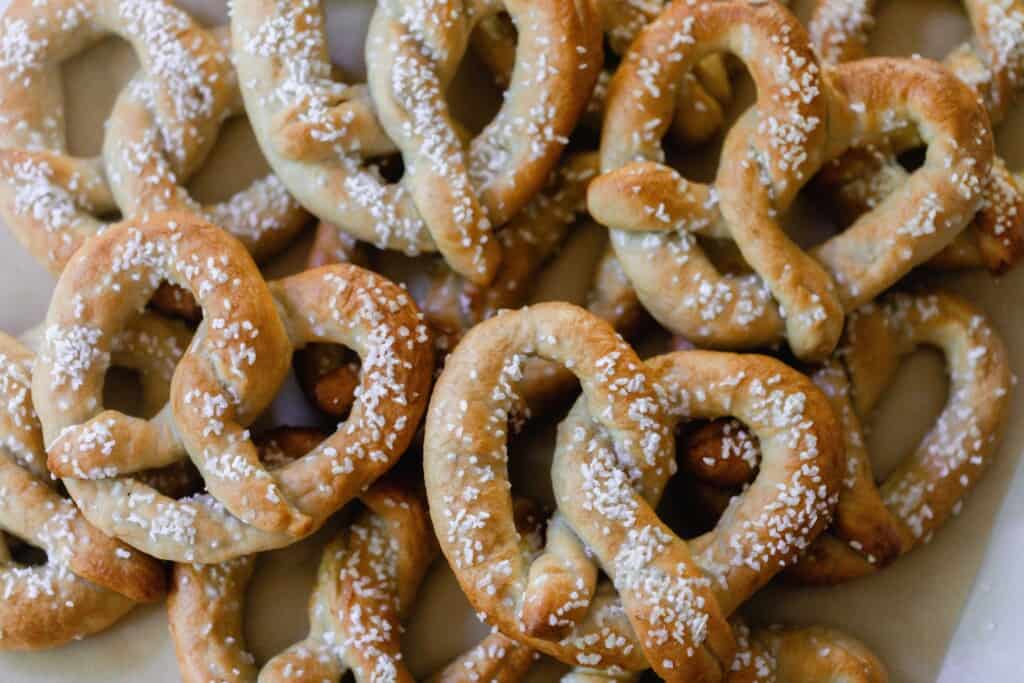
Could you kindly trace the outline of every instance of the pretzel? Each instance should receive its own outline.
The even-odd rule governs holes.
[[[851,316],[843,345],[836,358],[815,375],[815,381],[827,392],[844,429],[847,451],[847,469],[833,527],[816,541],[789,573],[799,580],[814,583],[836,583],[874,572],[926,541],[962,506],[965,495],[993,460],[1005,426],[1012,383],[1005,346],[981,312],[958,297],[946,293],[898,294],[890,295]],[[921,345],[936,346],[945,353],[951,379],[949,399],[933,428],[911,455],[878,486],[875,482],[861,424],[871,413],[901,360]],[[713,435],[705,434],[703,456],[712,459],[717,449]],[[707,470],[697,477],[720,486],[727,483]],[[745,473],[737,473],[728,484],[743,484],[752,473],[748,466]],[[748,462],[759,458],[755,441]],[[696,454],[691,448],[683,458],[692,462]]]
[[[725,118],[724,107],[732,100],[732,89],[727,65],[720,55],[714,55],[701,62],[680,88],[677,98],[677,110],[673,120],[673,137],[684,144],[695,145],[706,141],[723,127]],[[482,20],[471,36],[472,47],[501,88],[508,88],[515,67],[516,31],[514,25],[507,15],[496,15]],[[639,3],[614,0],[598,0],[595,4],[610,48],[617,55],[623,55],[643,27],[657,17],[666,4],[665,0]],[[600,72],[593,92],[587,105],[585,122],[593,129],[599,130],[606,104],[607,88],[614,69],[604,68]]]
[[[697,342],[731,348],[765,346],[785,336],[797,357],[808,360],[826,358],[839,339],[843,314],[868,301],[952,241],[979,206],[981,179],[988,174],[992,153],[991,131],[972,93],[962,82],[926,60],[869,60],[838,66],[822,81],[805,35],[794,18],[773,4],[728,2],[674,4],[637,39],[612,83],[610,105],[602,135],[602,170],[607,172],[590,184],[587,206],[596,220],[610,227],[615,251],[644,305],[662,325]],[[821,163],[849,149],[883,139],[894,126],[916,124],[928,137],[929,153],[925,163],[886,202],[807,255],[783,234],[776,219]],[[733,48],[749,65],[760,94],[757,107],[744,115],[728,134],[714,187],[687,181],[661,163],[660,139],[672,109],[671,88],[695,61],[713,49],[729,47],[728,40],[739,42]],[[723,275],[711,264],[695,236],[732,237],[756,275]],[[787,64],[784,80],[768,65]]]
[[[727,616],[794,559],[828,525],[839,486],[843,454],[838,427],[824,396],[803,376],[764,356],[692,351],[662,355],[646,362],[673,421],[734,414],[754,429],[773,454],[772,463],[763,463],[758,479],[736,502],[714,530],[689,542],[697,569],[695,581],[702,583],[708,593],[701,607],[685,617],[687,625],[709,640],[723,636],[702,620],[711,614]],[[595,591],[596,570],[590,553],[610,575],[628,569],[625,578],[615,578],[618,587],[635,585],[649,595],[662,596],[673,586],[664,569],[680,555],[688,555],[687,544],[675,536],[652,512],[673,469],[622,463],[605,431],[595,424],[585,404],[580,400],[560,426],[552,470],[557,505],[572,533],[561,548],[548,545],[545,572],[530,577],[536,582],[551,581],[569,569],[578,582],[571,586],[563,582],[560,601],[552,590],[552,618],[576,625]],[[712,679],[730,659],[719,654],[714,659],[698,663],[695,671]],[[659,660],[647,653],[647,661],[661,675]],[[681,680],[690,680],[675,667],[667,674]],[[602,651],[602,661],[622,654]]]
[[[5,223],[34,257],[57,275],[81,243],[108,225],[101,217],[118,210],[100,159],[75,157],[67,153],[60,63],[110,35],[118,35],[132,44],[150,84],[155,124],[175,172],[186,176],[200,163],[215,140],[220,115],[227,103],[227,91],[213,85],[226,69],[213,38],[181,10],[165,0],[13,0],[0,19],[0,41],[5,46],[0,61],[0,207]]]
[[[265,683],[295,680],[340,681],[349,669],[358,680],[412,680],[401,658],[402,621],[408,615],[425,574],[438,553],[422,495],[397,477],[388,477],[360,496],[364,510],[325,547],[309,604],[310,636],[274,657],[258,670],[250,653],[246,652],[243,631],[245,592],[255,566],[255,556],[247,556],[216,565],[177,564],[167,611],[182,678],[187,683],[205,683],[211,680],[239,683],[259,680]],[[436,681],[517,680],[533,662],[533,652],[494,632],[475,647],[431,678]],[[272,431],[261,439],[261,454],[280,467],[300,456],[324,437],[315,430],[285,428]]]
[[[424,445],[424,468],[432,519],[442,550],[474,608],[506,635],[570,664],[637,671],[653,666],[660,676],[676,679],[731,654],[732,640],[727,625],[715,606],[707,579],[701,579],[683,544],[663,566],[667,593],[658,585],[641,586],[627,581],[634,574],[622,567],[604,567],[620,592],[604,584],[590,612],[580,620],[569,637],[533,635],[542,632],[532,616],[549,614],[552,592],[564,587],[572,595],[578,577],[550,572],[517,548],[507,470],[506,425],[525,358],[530,354],[561,363],[580,378],[583,392],[579,405],[589,405],[593,419],[607,428],[623,466],[669,472],[672,438],[650,377],[639,359],[606,322],[568,303],[544,303],[500,314],[472,328],[449,357],[435,388],[427,418]],[[548,527],[548,547],[561,547],[573,539],[558,515]],[[642,548],[635,559],[643,563]]]
[[[977,40],[960,46],[947,56],[943,64],[975,90],[989,112],[993,125],[999,124],[1024,83],[1024,5],[1014,0],[987,2],[972,0],[965,4]],[[932,266],[942,268],[985,267],[998,273],[1011,268],[1024,252],[1024,201],[1017,176],[1010,174],[1002,160],[997,157],[983,189],[982,206],[965,232],[928,263]],[[822,184],[838,197],[844,214],[855,217],[878,204],[886,195],[905,181],[908,174],[895,160],[895,154],[921,143],[915,135],[895,147],[870,148],[849,153],[829,164],[823,173]],[[812,41],[824,61],[831,64],[866,57],[868,35],[873,23],[874,0],[817,0],[809,27]]]
[[[773,626],[765,628],[751,629],[740,620],[733,620],[733,626],[739,648],[725,683],[772,683],[776,681],[797,681],[801,683],[887,683],[889,679],[885,666],[859,641],[837,630],[818,626],[801,628]]]
[[[48,446],[48,463],[90,520],[106,532],[159,558],[209,563],[288,544],[320,527],[325,519],[392,465],[411,439],[425,404],[431,364],[429,341],[414,305],[396,285],[354,266],[325,267],[265,285],[243,245],[219,229],[192,215],[169,213],[112,227],[82,248],[62,274],[47,320],[47,341],[34,374],[34,390]],[[364,359],[359,399],[348,420],[327,440],[304,457],[271,475],[259,462],[245,426],[268,406],[287,370],[292,351],[311,342],[333,342],[351,346]],[[189,290],[204,309],[204,322],[173,376],[171,402],[148,422],[103,409],[100,394],[110,341],[130,312],[139,308],[163,279]],[[188,456],[203,475],[208,493],[175,501],[128,474],[181,461]]]
[[[124,216],[134,216],[151,212],[188,211],[204,214],[214,223],[238,238],[258,261],[264,260],[288,245],[308,220],[308,215],[289,194],[280,179],[271,172],[225,200],[205,207],[192,198],[184,185],[188,176],[178,174],[172,160],[177,153],[169,149],[160,132],[160,123],[153,108],[153,84],[144,71],[133,78],[118,96],[107,124],[103,148],[103,160],[112,193]],[[229,118],[244,115],[236,71],[231,68],[223,68],[211,86],[222,91],[223,106],[213,114],[220,125]],[[216,62],[227,65],[230,46],[226,26],[212,31],[219,52],[215,55]]]
[[[377,9],[367,42],[375,54],[368,62],[376,109],[371,109],[366,88],[332,82],[320,6],[313,1],[298,5],[270,0],[245,0],[233,14],[234,49],[243,91],[257,136],[273,167],[300,201],[318,216],[377,246],[412,253],[439,250],[456,271],[480,285],[492,280],[500,258],[499,247],[490,236],[490,225],[501,225],[541,188],[578,116],[594,79],[600,47],[589,5],[555,0],[523,6],[521,18],[529,21],[530,46],[523,53],[523,64],[538,64],[537,69],[522,68],[515,92],[493,122],[465,148],[448,116],[443,93],[460,59],[472,24],[495,10],[472,3],[446,2],[430,9],[441,14],[420,17],[423,25],[411,32],[402,26],[406,8]],[[363,160],[396,151],[392,138],[403,153],[407,173],[401,184],[389,185]],[[392,94],[392,79],[426,79]],[[562,26],[561,36],[543,35],[540,28]],[[456,19],[443,28],[434,23],[443,16]],[[415,115],[415,131],[402,131]],[[420,50],[445,58],[437,63]],[[421,104],[402,98],[423,97]],[[410,21],[416,10],[407,8]]]
[[[42,565],[23,565],[13,558],[8,544],[0,537],[0,584],[5,598],[0,602],[0,650],[48,649],[105,629],[125,616],[138,602],[153,602],[162,598],[165,588],[163,569],[157,562],[104,535],[87,522],[71,502],[60,496],[51,484],[46,468],[40,428],[32,403],[30,380],[34,354],[12,338],[0,333],[0,392],[6,408],[0,416],[0,437],[4,443],[0,458],[0,529],[45,551],[48,560]]]

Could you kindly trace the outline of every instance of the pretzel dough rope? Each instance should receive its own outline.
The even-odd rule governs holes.
[[[57,274],[81,243],[106,225],[101,217],[117,209],[100,159],[75,157],[67,153],[60,63],[110,35],[118,35],[132,44],[151,86],[151,100],[158,133],[174,172],[186,178],[206,155],[215,140],[227,93],[215,84],[227,68],[212,37],[181,10],[162,0],[13,0],[0,19],[0,84],[0,207],[4,221],[35,258]]]
[[[666,630],[676,631],[681,618],[702,600],[711,605],[710,588],[692,578],[697,572],[686,554],[677,557],[665,571],[686,589],[676,596],[641,591],[637,585],[617,593],[605,584],[592,609],[568,638],[533,636],[541,630],[534,616],[547,616],[552,592],[560,596],[562,587],[576,578],[538,576],[541,569],[517,547],[507,471],[506,430],[524,360],[531,355],[562,363],[580,378],[585,402],[596,419],[609,429],[620,459],[633,466],[661,470],[670,468],[672,438],[649,377],[635,353],[603,321],[568,303],[545,303],[502,313],[472,328],[449,357],[435,388],[427,418],[424,446],[424,467],[432,519],[441,547],[472,605],[503,633],[570,664],[643,670],[650,658],[661,676],[673,665],[681,671],[687,663],[686,649],[696,645],[687,633],[677,634],[688,643],[680,650],[666,643]],[[709,615],[727,638],[716,644],[716,652],[731,650],[728,628],[720,617]],[[557,515],[548,528],[548,544],[558,544],[564,536]],[[604,659],[601,654],[610,647],[616,649],[617,659]]]
[[[732,90],[727,65],[720,55],[714,55],[699,63],[693,75],[688,75],[677,96],[677,109],[673,121],[673,132],[675,139],[688,144],[698,144],[707,140],[722,127],[725,117],[724,108],[732,98]],[[480,22],[471,37],[472,47],[501,87],[508,87],[514,68],[516,41],[515,27],[505,14],[486,18]],[[613,51],[618,55],[624,54],[637,34],[664,9],[665,0],[639,3],[614,0],[599,0],[596,4],[602,27]],[[599,130],[606,103],[607,89],[614,70],[605,68],[600,71],[597,83],[587,105],[587,123],[595,129]]]
[[[108,537],[89,524],[71,502],[61,497],[52,485],[46,467],[40,427],[32,404],[30,380],[34,355],[14,339],[0,333],[0,392],[6,408],[0,416],[0,490],[0,529],[46,551],[47,563],[35,566],[23,565],[13,559],[7,544],[0,537],[0,582],[4,598],[0,603],[0,649],[37,649],[53,647],[103,630],[122,618],[138,602],[153,602],[162,598],[166,586],[162,567],[153,560]]]
[[[381,481],[360,497],[365,509],[350,526],[342,530],[324,549],[310,606],[310,636],[270,660],[259,672],[259,681],[292,681],[297,674],[305,680],[340,681],[348,669],[360,680],[412,680],[401,658],[401,623],[409,612],[425,574],[438,553],[422,496],[398,481]],[[168,614],[182,677],[186,683],[205,683],[210,680],[240,683],[258,680],[252,655],[244,650],[243,628],[245,591],[253,571],[255,556],[246,556],[217,565],[176,564]],[[533,662],[533,652],[494,632],[431,679],[440,681],[517,680]],[[324,437],[315,431],[284,428],[272,431],[260,449],[279,466],[300,456]]]
[[[1014,0],[991,2],[970,0],[965,3],[976,37],[974,43],[958,46],[944,61],[945,65],[978,93],[990,115],[993,125],[1000,123],[1020,88],[1024,86],[1024,5]],[[1000,273],[1013,265],[1024,252],[1024,202],[1018,178],[1007,170],[1003,161],[997,157],[983,191],[982,207],[969,228],[929,263],[937,267],[972,267],[981,265]],[[894,188],[906,181],[907,173],[894,158],[895,154],[921,143],[915,136],[911,136],[896,147],[861,150],[837,159],[826,167],[824,183],[838,186],[835,190],[847,212],[856,215],[874,207]],[[817,0],[810,26],[810,36],[818,52],[827,63],[848,61],[866,56],[868,35],[873,23],[874,0]]]
[[[847,447],[847,469],[833,528],[817,540],[790,572],[801,580],[817,583],[835,583],[875,572],[930,538],[961,507],[964,497],[995,458],[1009,409],[1011,377],[1004,343],[978,310],[958,297],[946,293],[890,295],[856,313],[850,320],[845,343],[835,360],[814,378],[828,393],[843,426]],[[870,415],[901,360],[921,345],[936,346],[945,353],[951,379],[949,399],[933,428],[905,461],[880,484],[876,485],[860,421]],[[711,438],[701,448],[702,457],[713,458],[727,447],[720,439]],[[733,480],[741,484],[753,474],[749,466],[740,468]],[[706,481],[717,481],[713,472],[696,475]],[[757,443],[751,441],[751,460],[757,462]],[[683,457],[694,459],[692,450]]]
[[[62,275],[47,320],[47,342],[34,375],[34,389],[49,449],[49,467],[61,477],[88,519],[105,531],[155,556],[180,561],[214,562],[288,544],[318,528],[335,511],[393,464],[411,439],[425,404],[432,363],[429,341],[414,305],[400,288],[372,273],[346,265],[307,272],[266,286],[242,245],[218,228],[187,214],[156,214],[146,221],[115,226],[83,247]],[[284,376],[293,350],[311,342],[329,342],[352,347],[364,361],[359,402],[336,432],[305,457],[271,475],[259,462],[245,426],[268,405]],[[204,308],[204,319],[188,352],[175,370],[171,402],[150,422],[102,410],[100,394],[110,341],[128,314],[141,306],[156,286],[165,279],[190,291]],[[181,461],[187,454],[199,469],[210,494],[174,501],[127,474]]]
[[[178,174],[172,161],[173,156],[160,134],[159,122],[153,107],[153,84],[144,71],[132,79],[118,96],[107,124],[103,148],[103,161],[115,200],[125,216],[167,211],[190,211],[203,214],[240,240],[258,262],[272,255],[287,245],[308,220],[308,215],[289,194],[280,179],[272,173],[258,179],[226,200],[204,207],[191,197],[185,186],[188,177]],[[244,115],[236,71],[229,66],[229,36],[225,26],[212,31],[218,51],[215,62],[226,65],[211,86],[222,92],[223,107],[213,115],[220,124],[232,117]]]
[[[988,174],[992,153],[991,131],[976,98],[960,80],[925,60],[865,60],[836,67],[830,74],[828,91],[820,94],[814,63],[801,30],[779,8],[724,2],[691,7],[680,1],[667,12],[638,39],[616,77],[602,141],[602,168],[609,172],[591,182],[587,206],[598,221],[612,228],[612,244],[642,303],[664,326],[697,342],[735,348],[769,345],[785,334],[798,358],[821,360],[838,342],[843,312],[865,303],[952,241],[980,205],[982,179]],[[760,105],[745,115],[728,133],[715,186],[689,182],[661,163],[660,139],[672,104],[667,94],[689,62],[703,54],[709,43],[698,30],[706,13],[736,31],[746,25],[767,41],[769,20],[787,27],[790,44],[778,51],[788,63],[804,64],[805,75],[780,84],[768,76],[755,76],[761,97],[774,107],[788,99],[768,97],[768,82],[805,101],[828,103],[828,145],[821,135],[827,121],[817,118],[812,137],[800,136],[796,145],[781,124],[773,134],[765,121],[791,122],[798,131],[804,127],[799,116],[784,109],[773,116]],[[784,235],[776,221],[818,164],[850,148],[884,141],[894,127],[916,125],[930,144],[925,163],[883,203],[813,251],[814,266],[805,271],[807,259]],[[696,236],[734,237],[745,260],[767,280],[752,275],[724,276],[706,258]],[[750,140],[775,140],[774,156],[751,155]],[[679,37],[671,60],[661,46],[680,26],[691,43]],[[660,69],[644,69],[645,63],[659,63]],[[764,287],[767,281],[778,304]]]
[[[408,174],[401,184],[387,184],[365,160],[397,151],[372,110],[365,86],[344,86],[332,80],[319,2],[288,3],[275,0],[245,0],[233,14],[233,38],[243,95],[259,141],[272,165],[301,203],[318,216],[377,246],[412,253],[440,249],[453,268],[481,284],[491,280],[500,255],[497,243],[490,239],[489,222],[499,226],[542,186],[582,106],[600,48],[576,50],[594,44],[597,29],[585,5],[577,15],[574,3],[558,0],[532,5],[555,25],[566,26],[567,36],[544,61],[545,69],[522,69],[523,95],[508,101],[501,115],[470,145],[467,157],[454,129],[432,111],[417,109],[419,131],[400,135]],[[437,30],[432,37],[449,42],[451,60],[431,80],[436,87],[446,84],[461,55],[459,35],[486,12],[486,8],[446,1],[438,10],[447,13],[458,7],[465,13],[447,30]],[[403,102],[389,98],[391,110],[381,98],[390,92],[392,74],[384,65],[393,63],[382,50],[369,64],[380,77],[377,106],[401,119]],[[443,161],[463,169],[459,182],[428,188],[420,178]],[[440,129],[451,158],[439,147],[413,154],[409,135],[432,141]],[[409,35],[379,9],[373,26]],[[422,71],[409,71],[407,55],[401,55],[395,77],[424,75]],[[518,170],[510,178],[499,173],[497,161],[507,150],[510,167]],[[493,182],[469,184],[469,178],[479,179],[493,172]],[[502,148],[508,135],[516,136],[516,146]],[[423,30],[432,30],[434,17],[424,17]],[[429,89],[419,89],[415,94],[431,98]],[[455,197],[466,204],[453,203],[441,197]],[[477,203],[477,190],[488,213]]]

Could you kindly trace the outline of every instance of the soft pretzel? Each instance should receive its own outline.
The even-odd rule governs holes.
[[[974,42],[957,47],[944,61],[947,67],[977,92],[995,125],[1001,122],[1019,90],[1024,86],[1024,6],[1016,0],[993,2],[970,0],[964,3],[975,34]],[[996,272],[1002,272],[1014,265],[1024,252],[1024,197],[1018,177],[1007,170],[1004,162],[997,157],[983,189],[982,206],[967,230],[928,263],[933,266],[958,268],[982,265]],[[877,205],[891,191],[905,182],[908,174],[893,157],[904,149],[921,144],[915,135],[895,146],[889,145],[854,151],[827,164],[821,181],[836,194],[845,213],[854,217]],[[824,61],[831,64],[866,57],[868,34],[873,24],[874,0],[817,0],[809,27],[812,42]]]
[[[778,681],[791,681],[795,683],[885,683],[889,680],[886,668],[871,651],[859,641],[837,630],[823,627],[772,627],[752,629],[740,620],[734,620],[733,627],[737,637],[738,650],[725,683],[774,683]]]
[[[876,571],[930,538],[960,508],[964,497],[995,457],[1008,413],[1011,378],[1005,345],[981,313],[959,297],[944,293],[894,294],[851,315],[844,343],[836,358],[815,374],[815,380],[829,396],[846,436],[847,468],[833,527],[816,541],[789,573],[800,580],[818,583],[836,583]],[[870,415],[901,359],[921,345],[936,346],[945,353],[951,381],[949,399],[931,431],[904,462],[877,486],[861,425]],[[752,474],[749,464],[745,471],[725,482],[713,471],[698,472],[699,479],[719,485],[742,485]],[[690,448],[683,459],[706,458],[713,461],[724,445],[707,433],[700,457]],[[753,455],[748,461],[758,458],[756,440],[752,440]]]
[[[375,92],[375,109],[371,109],[366,87],[342,85],[331,80],[320,4],[312,1],[296,5],[275,0],[245,0],[233,14],[234,45],[244,97],[264,152],[290,189],[316,215],[377,246],[414,253],[438,249],[457,272],[482,285],[492,280],[501,253],[489,226],[503,224],[543,185],[576,121],[597,71],[600,48],[590,6],[562,0],[530,3],[517,11],[531,40],[524,50],[518,84],[495,120],[465,148],[448,115],[443,92],[460,60],[472,24],[496,9],[452,0],[422,11],[396,3],[386,3],[378,8],[368,36],[370,80]],[[363,160],[395,151],[389,135],[397,141],[407,168],[402,184],[387,185],[375,170],[364,165]],[[557,25],[562,35],[544,35]],[[403,27],[406,20],[418,24],[415,30]],[[402,79],[427,80],[401,84]]]
[[[803,359],[824,359],[838,342],[843,314],[872,299],[911,269],[951,243],[981,203],[980,187],[992,160],[992,140],[985,114],[965,84],[927,60],[866,60],[838,66],[821,80],[805,35],[794,18],[775,5],[722,2],[690,4],[680,1],[673,5],[637,39],[614,80],[602,140],[602,175],[590,184],[587,202],[593,217],[611,228],[615,250],[641,301],[661,324],[694,341],[732,348],[768,345],[785,335],[796,354]],[[808,255],[800,251],[781,231],[777,219],[820,163],[849,149],[884,140],[893,130],[916,124],[930,147],[925,163],[886,201]],[[661,162],[660,139],[672,108],[671,88],[702,54],[750,31],[751,38],[732,48],[749,61],[760,95],[757,107],[743,116],[727,135],[715,186],[686,181]],[[697,235],[734,238],[744,258],[759,275],[723,275],[709,261],[697,241]],[[788,64],[784,80],[768,65]],[[675,35],[674,49],[662,47]]]
[[[714,530],[689,542],[697,569],[695,581],[703,583],[708,594],[701,609],[673,617],[711,642],[715,658],[689,663],[711,680],[727,669],[725,651],[713,641],[726,637],[708,616],[727,616],[799,555],[828,524],[839,487],[843,453],[839,430],[825,397],[806,378],[778,362],[762,356],[694,351],[671,353],[648,360],[647,367],[673,420],[735,415],[752,428],[773,455],[771,464],[763,463],[757,480],[739,497]],[[591,552],[604,571],[615,578],[619,590],[629,585],[655,596],[672,595],[671,563],[681,556],[689,557],[689,549],[653,512],[672,470],[667,467],[623,466],[605,430],[598,427],[584,403],[580,400],[560,426],[552,474],[558,508],[574,535],[565,537],[563,548],[553,547],[537,563],[546,562],[546,572],[533,575],[533,581],[554,580],[562,574],[578,577],[575,584],[562,583],[562,605],[552,596],[553,618],[578,623],[595,589],[596,568],[586,551]],[[688,680],[680,670],[665,671],[647,650],[647,663],[662,676]],[[598,659],[617,663],[622,654],[610,648]]]
[[[308,220],[308,215],[290,195],[278,177],[270,173],[225,200],[205,207],[192,198],[184,185],[187,175],[179,174],[172,160],[175,154],[161,135],[159,120],[153,106],[153,83],[144,70],[131,80],[118,96],[107,124],[103,148],[103,161],[111,191],[124,216],[134,216],[151,212],[184,211],[203,213],[213,222],[239,239],[258,261],[276,253],[289,243]],[[218,123],[244,114],[236,71],[228,66],[221,69],[213,87],[223,91],[223,106],[212,114]],[[229,36],[225,26],[212,31],[219,52],[216,56],[216,63],[229,65]]]
[[[227,68],[213,38],[184,12],[165,0],[16,0],[9,4],[0,21],[0,40],[5,45],[0,67],[0,202],[4,222],[33,255],[56,275],[83,241],[108,225],[101,217],[118,210],[100,159],[75,157],[67,153],[60,63],[110,35],[120,36],[133,46],[148,80],[155,128],[167,153],[167,161],[176,173],[186,176],[200,163],[216,139],[216,131],[229,94],[216,83]]]
[[[4,598],[0,603],[0,649],[37,649],[53,647],[103,630],[122,618],[138,602],[153,602],[162,598],[166,587],[163,568],[152,559],[103,534],[87,522],[71,501],[59,496],[46,471],[41,429],[32,404],[30,381],[34,354],[14,339],[0,333],[0,392],[6,408],[0,416],[0,489],[0,530],[46,551],[47,562],[40,565],[21,565],[12,555],[6,542],[0,537],[0,583]]]
[[[473,328],[448,358],[432,398],[425,430],[424,465],[431,516],[441,547],[472,605],[503,633],[570,664],[638,671],[653,666],[660,676],[677,679],[730,656],[733,645],[729,630],[715,603],[709,581],[701,577],[684,544],[676,544],[658,579],[644,586],[642,567],[660,545],[657,538],[635,538],[635,551],[624,552],[622,564],[604,567],[619,591],[604,583],[590,611],[579,619],[570,635],[543,633],[553,597],[571,599],[582,592],[582,577],[534,562],[517,547],[507,471],[506,429],[525,359],[531,355],[562,363],[580,379],[584,394],[578,405],[589,407],[593,420],[605,427],[622,467],[657,472],[667,478],[672,466],[672,437],[651,377],[630,347],[620,340],[608,324],[578,308],[564,303],[545,303],[499,314]],[[573,549],[578,544],[562,518],[556,515],[548,527],[548,547]],[[579,566],[591,563],[580,549],[573,555]]]
[[[238,683],[263,682],[303,680],[320,683],[340,681],[349,669],[358,681],[412,681],[401,655],[402,623],[410,611],[423,578],[438,553],[422,494],[396,477],[387,478],[359,496],[365,509],[325,547],[309,604],[310,630],[308,637],[274,657],[259,669],[245,647],[243,629],[245,590],[253,572],[256,556],[247,556],[216,565],[175,564],[172,594],[168,602],[168,614],[182,679],[187,683],[206,683],[211,680]],[[517,681],[533,662],[532,651],[494,632],[430,679],[436,681]],[[263,454],[280,466],[300,456],[324,437],[315,430],[276,429],[262,441]]]
[[[590,4],[563,0],[486,2],[454,0],[424,6],[413,0],[395,0],[377,5],[368,31],[368,84],[382,125],[402,152],[409,192],[442,253],[455,272],[479,284],[489,284],[497,269],[501,251],[488,233],[488,222],[501,227],[543,187],[584,107],[597,75],[601,57],[599,26]],[[469,144],[467,157],[448,108],[445,91],[465,53],[474,24],[504,8],[519,30],[515,69],[498,114]]]
[[[48,446],[50,470],[59,475],[87,517],[101,529],[155,556],[180,561],[213,562],[287,544],[321,526],[326,518],[392,465],[413,435],[425,404],[431,365],[430,342],[414,305],[398,286],[357,267],[340,265],[307,272],[266,285],[246,250],[230,235],[192,215],[170,213],[112,227],[82,248],[62,274],[47,319],[46,343],[34,372],[34,391]],[[336,432],[308,455],[271,475],[259,461],[245,426],[268,406],[287,370],[292,351],[311,342],[334,342],[352,347],[364,360],[358,403]],[[103,409],[100,393],[112,337],[164,279],[193,293],[204,311],[204,321],[174,374],[171,402],[148,422]],[[178,462],[187,456],[196,464],[210,493],[175,501],[127,474]]]
[[[602,172],[617,171],[593,181],[588,194],[588,206],[595,219],[611,228],[614,247],[642,302],[660,323],[693,339],[734,346],[766,327],[776,332],[785,323],[791,345],[799,356],[827,354],[839,336],[842,314],[838,296],[823,268],[789,241],[775,223],[774,214],[782,212],[823,159],[829,99],[806,37],[796,18],[774,3],[752,4],[736,1],[701,3],[673,2],[637,37],[610,84],[601,148]],[[677,86],[703,57],[730,50],[748,66],[759,93],[756,112],[749,112],[727,137],[715,187],[686,182],[668,168],[651,163],[662,161],[661,139],[671,122]],[[762,283],[754,278],[723,278],[701,255],[691,231],[715,228],[734,237],[748,262],[761,274],[787,314],[784,322]],[[742,221],[730,215],[727,229],[717,200],[720,194],[744,204]],[[663,234],[631,235],[622,228],[623,214]],[[724,203],[721,210],[733,212],[733,202]]]
[[[732,88],[726,62],[720,55],[713,55],[702,61],[681,86],[677,95],[677,106],[672,128],[674,139],[686,144],[697,144],[705,141],[722,128],[725,118],[724,108],[732,98]],[[470,38],[475,52],[494,76],[498,86],[507,87],[514,71],[517,33],[514,25],[507,15],[495,15],[482,20]],[[664,9],[665,0],[653,0],[649,2],[621,2],[617,0],[598,0],[595,5],[610,48],[617,55],[624,54],[640,30]],[[605,67],[601,71],[587,106],[586,123],[599,130],[606,103],[607,89],[613,70]]]

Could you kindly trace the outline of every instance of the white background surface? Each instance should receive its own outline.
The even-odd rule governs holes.
[[[878,575],[836,588],[814,589],[775,587],[758,596],[746,611],[756,620],[824,623],[845,628],[868,643],[887,662],[894,682],[1024,680],[1024,666],[1017,650],[1024,623],[1018,607],[1023,597],[1018,550],[1024,543],[1024,471],[1017,465],[1024,441],[1024,402],[1018,391],[1005,444],[993,469],[966,503],[963,514],[948,525],[932,542]],[[52,652],[0,654],[0,681],[143,681],[161,683],[179,680],[161,606],[141,608],[106,633]],[[303,543],[269,555],[262,561],[250,594],[246,637],[261,661],[304,635],[305,606],[320,548],[330,529]],[[883,403],[870,438],[881,472],[909,450],[942,406],[944,387],[939,357],[923,352],[902,369],[891,396]],[[407,657],[415,675],[426,674],[476,640],[481,631],[448,571],[439,565],[429,577],[407,632]],[[94,153],[99,150],[100,125],[119,88],[135,68],[125,45],[103,44],[65,68],[73,153]],[[884,4],[872,49],[878,53],[941,56],[969,30],[958,3],[948,0],[904,0]],[[15,334],[37,323],[44,316],[53,282],[5,231],[0,231],[0,329]],[[1017,373],[1024,369],[1024,325],[1018,312],[1024,293],[1024,268],[996,282],[980,272],[943,279],[985,309],[1006,338]],[[263,171],[252,160],[257,153],[245,124],[232,124],[194,185],[199,198],[221,198]],[[359,0],[331,12],[332,54],[347,70],[358,70],[362,49],[359,39],[371,1]],[[1019,107],[999,131],[999,146],[1011,168],[1024,168],[1024,107]],[[574,240],[563,260],[570,268],[591,258],[600,244],[600,233],[591,231]],[[547,277],[544,289],[563,298],[578,298],[583,286],[578,277],[568,284],[564,269]],[[293,423],[303,413],[293,391],[278,402],[278,418]],[[207,21],[223,20],[224,8],[220,0],[192,0]],[[513,467],[541,473],[535,462],[547,457],[542,448],[531,448]],[[539,668],[537,678],[551,678],[555,667]]]

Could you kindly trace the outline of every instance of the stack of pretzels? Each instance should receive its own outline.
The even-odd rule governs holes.
[[[518,681],[544,656],[566,665],[566,681],[635,680],[648,670],[669,681],[882,682],[887,669],[858,639],[827,627],[746,626],[743,605],[769,583],[836,584],[879,572],[941,531],[998,454],[1013,383],[1005,345],[985,314],[960,297],[922,284],[921,270],[1007,272],[1024,254],[1024,186],[995,153],[992,133],[1024,86],[1024,1],[965,1],[975,36],[944,60],[867,57],[872,1],[817,0],[808,29],[776,0],[381,0],[373,12],[365,45],[366,83],[351,82],[331,63],[321,0],[233,0],[230,25],[210,29],[167,0],[12,0],[0,18],[0,217],[22,245],[58,279],[45,319],[18,339],[0,334],[0,649],[46,649],[105,630],[142,602],[165,601],[181,677],[188,683],[278,681],[408,681],[401,630],[429,568],[447,563],[490,635],[431,676],[438,681]],[[309,604],[309,636],[264,663],[244,649],[246,587],[265,551],[286,549],[330,523],[338,532],[326,544]],[[901,361],[923,345],[946,355],[948,403],[918,447],[882,481],[875,475],[864,431]],[[140,67],[115,100],[97,157],[74,156],[66,141],[61,64],[112,34],[132,44]],[[272,172],[221,203],[202,205],[187,190],[229,117],[245,115]],[[609,236],[588,276],[585,301],[532,303],[537,281],[572,235],[588,226]],[[549,499],[526,499],[508,476],[516,433],[537,417],[558,423],[553,452],[531,459],[531,479],[551,483]],[[447,94],[462,64],[491,76],[504,95],[492,120],[477,131],[457,119]],[[788,235],[792,206],[812,191],[841,229],[809,249]],[[292,370],[320,419],[316,425],[271,425],[264,417]],[[717,140],[722,150],[712,182],[687,179],[671,162]],[[130,411],[116,409],[107,380],[112,367],[132,370],[141,389]],[[307,270],[269,281],[257,264],[308,247]],[[679,519],[658,512],[668,489],[688,503]],[[745,109],[736,96],[745,69],[757,93]]]

